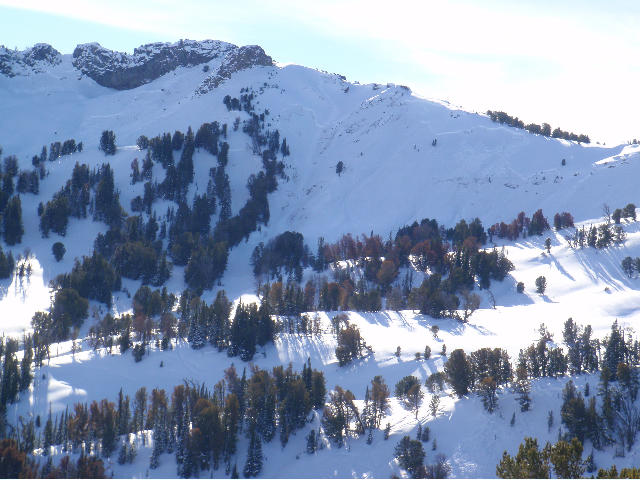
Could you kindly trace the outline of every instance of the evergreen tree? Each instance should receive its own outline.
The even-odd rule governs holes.
[[[315,429],[312,429],[306,438],[307,444],[307,453],[311,454],[315,453],[317,447],[316,444],[316,434]]]
[[[43,455],[49,455],[50,451],[50,448],[54,441],[53,428],[51,409],[51,405],[50,405],[48,418],[44,428],[43,437]]]
[[[106,404],[106,401],[103,409],[103,420],[101,441],[102,447],[102,455],[108,458],[117,449],[117,442],[116,417],[113,410],[113,404]]]
[[[497,387],[495,380],[491,377],[486,377],[482,379],[478,388],[478,395],[481,397],[484,408],[490,413],[493,413],[498,407],[498,400],[496,391]]]
[[[586,424],[587,412],[585,403],[583,397],[577,390],[572,380],[569,380],[562,391],[563,404],[561,408],[561,418],[563,423],[572,437],[576,437],[581,443],[584,442],[586,430]]]
[[[4,241],[11,246],[15,245],[16,243],[20,243],[25,232],[22,219],[22,212],[20,196],[13,196],[4,209],[3,220]]]
[[[611,375],[611,381],[616,381],[618,378],[618,363],[625,363],[627,352],[627,348],[622,330],[616,319],[612,325],[610,335],[604,339],[605,349],[603,357],[603,362],[608,368]]]
[[[118,464],[123,465],[127,462],[128,452],[128,443],[127,441],[123,442],[123,443],[119,452],[118,458],[117,460]]]
[[[103,151],[107,155],[115,155],[116,149],[115,141],[116,137],[113,131],[105,130],[101,134],[99,150]]]
[[[62,242],[55,242],[52,247],[52,252],[56,261],[58,262],[62,260],[66,252],[66,248]]]
[[[429,405],[429,410],[431,414],[434,418],[437,416],[440,404],[440,399],[438,395],[433,395]]]
[[[423,464],[426,454],[423,448],[421,441],[413,440],[408,436],[404,436],[396,446],[394,450],[394,455],[398,460],[400,467],[407,471],[414,478]]]
[[[473,382],[471,365],[463,349],[455,349],[451,354],[444,367],[444,372],[449,383],[458,397],[460,398],[468,393]]]
[[[149,468],[154,469],[160,465],[159,458],[162,452],[162,447],[160,439],[159,430],[159,426],[155,426],[153,432],[153,439],[154,443],[152,453],[150,459]]]
[[[23,357],[20,363],[20,384],[19,388],[21,392],[27,390],[30,386],[33,380],[33,374],[31,373],[31,369],[33,358],[33,342],[30,334],[29,336],[23,337]]]
[[[256,477],[262,469],[262,465],[263,457],[260,437],[255,430],[255,428],[252,428],[250,434],[250,440],[247,457],[247,461],[243,470],[243,474],[245,478]]]
[[[585,468],[582,458],[583,447],[581,442],[574,437],[571,442],[561,441],[550,447],[545,447],[549,460],[552,464],[556,477],[566,479],[581,478]]]
[[[521,412],[529,411],[530,407],[531,400],[530,396],[531,388],[531,383],[527,377],[526,367],[520,366],[517,370],[517,379],[514,386],[514,390],[518,395],[517,399],[519,404],[521,408]]]
[[[512,457],[505,451],[501,460],[496,468],[496,476],[499,478],[550,478],[550,467],[545,453],[540,451],[538,445],[537,440],[529,437],[525,437],[525,443],[521,444],[515,457]]]
[[[593,448],[591,452],[588,456],[585,462],[585,466],[586,470],[588,473],[592,473],[596,471],[597,467],[594,460],[593,450]]]

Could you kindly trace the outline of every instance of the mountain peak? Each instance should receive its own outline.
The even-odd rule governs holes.
[[[97,43],[90,43],[78,45],[73,53],[73,65],[85,75],[91,78],[100,85],[118,90],[128,90],[148,83],[181,66],[187,67],[199,65],[220,57],[230,51],[238,50],[237,46],[228,43],[215,40],[196,41],[192,40],[181,40],[173,44],[159,42],[143,45],[135,49],[133,55],[114,51],[103,47]]]
[[[45,67],[62,63],[61,54],[49,44],[39,43],[32,47],[23,51],[11,50],[4,48],[0,48],[0,74],[10,77],[18,75],[27,75],[32,71],[39,73],[45,71]]]
[[[227,53],[218,69],[212,74],[204,80],[196,90],[196,94],[205,94],[217,87],[226,80],[230,78],[233,73],[255,66],[273,66],[273,61],[272,57],[268,56],[260,46],[256,45],[247,45]]]

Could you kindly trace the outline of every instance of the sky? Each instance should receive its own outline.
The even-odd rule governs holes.
[[[596,1],[590,0],[544,0],[514,2],[510,0],[401,0],[386,3],[361,0],[246,0],[240,1],[194,0],[173,1],[75,0],[0,0],[0,44],[21,50],[38,43],[49,43],[64,54],[71,53],[78,43],[97,42],[110,49],[130,53],[140,45],[153,42],[175,42],[181,39],[216,39],[240,45],[258,44],[279,63],[294,63],[346,76],[351,81],[403,84],[424,97],[444,100],[472,111],[502,110],[529,123],[550,123],[553,128],[587,134],[595,142],[618,144],[640,137],[640,129],[635,118],[640,106],[637,90],[640,83],[640,2],[625,0]]]

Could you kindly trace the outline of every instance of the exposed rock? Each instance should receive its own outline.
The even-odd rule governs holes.
[[[78,45],[73,53],[73,63],[76,68],[102,86],[119,90],[125,90],[135,88],[150,82],[171,71],[181,66],[186,67],[199,65],[220,57],[228,52],[237,50],[236,46],[225,42],[210,40],[200,41],[182,40],[174,44],[166,43],[155,43],[144,45],[135,49],[133,55],[113,51],[105,48],[96,43]]]
[[[18,75],[27,75],[32,72],[39,73],[46,71],[46,66],[57,65],[62,62],[61,55],[57,50],[50,45],[40,43],[29,49],[22,51],[9,50],[4,47],[0,48],[0,74],[10,77]]]
[[[227,53],[218,69],[201,83],[196,90],[196,94],[205,94],[217,87],[226,80],[230,78],[233,73],[256,66],[272,66],[273,62],[272,58],[266,54],[260,46],[254,45],[248,45]]]

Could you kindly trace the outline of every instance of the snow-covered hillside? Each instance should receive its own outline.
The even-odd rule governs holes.
[[[479,218],[485,227],[542,209],[550,220],[556,212],[571,212],[579,228],[601,221],[603,203],[614,209],[638,202],[636,182],[640,174],[640,146],[603,147],[544,137],[492,122],[486,115],[459,109],[447,102],[425,98],[400,85],[352,84],[339,76],[292,64],[271,64],[251,48],[243,50],[219,41],[215,57],[192,66],[178,66],[158,78],[135,88],[116,90],[101,86],[75,66],[71,54],[25,62],[29,52],[14,58],[16,76],[0,75],[0,141],[5,155],[17,155],[22,169],[31,169],[31,158],[52,142],[74,139],[84,144],[84,150],[45,164],[50,174],[40,182],[40,194],[21,194],[25,234],[20,245],[2,247],[16,255],[29,248],[33,272],[29,278],[0,279],[0,331],[15,337],[30,329],[32,314],[50,307],[48,281],[73,268],[74,258],[92,254],[95,236],[108,230],[104,223],[71,218],[66,236],[43,239],[38,228],[37,204],[48,202],[69,178],[76,162],[94,167],[108,161],[113,168],[122,206],[130,212],[131,199],[144,193],[142,183],[131,185],[131,162],[146,156],[135,144],[140,134],[150,137],[215,121],[228,124],[229,162],[227,167],[232,193],[232,213],[236,215],[249,197],[246,178],[262,170],[261,158],[253,154],[249,136],[231,127],[237,117],[249,121],[248,113],[227,110],[222,98],[253,92],[255,113],[264,113],[265,128],[285,136],[292,154],[284,159],[286,177],[269,197],[270,222],[230,251],[228,266],[220,284],[201,296],[209,304],[222,288],[233,302],[257,300],[249,257],[256,246],[288,230],[302,233],[313,251],[320,236],[332,243],[343,234],[377,233],[385,239],[401,227],[429,216],[452,228],[459,220]],[[349,366],[338,368],[335,337],[328,333],[305,337],[283,334],[253,360],[261,369],[291,363],[299,371],[309,356],[314,367],[324,371],[329,390],[337,385],[350,389],[362,405],[366,387],[376,374],[384,376],[390,386],[408,374],[423,380],[442,367],[447,357],[436,354],[446,345],[447,353],[459,348],[469,352],[485,347],[506,349],[514,362],[520,351],[539,339],[538,326],[544,322],[560,345],[563,324],[570,316],[581,325],[591,324],[598,339],[607,334],[615,318],[625,327],[638,326],[639,280],[625,276],[619,264],[625,256],[640,257],[640,225],[625,220],[626,242],[602,250],[569,248],[564,237],[576,230],[546,231],[544,236],[509,241],[493,238],[498,247],[504,246],[516,269],[502,282],[492,282],[490,291],[478,291],[483,301],[466,325],[453,319],[435,319],[410,311],[348,314],[374,352]],[[197,351],[181,340],[171,352],[155,349],[138,364],[129,354],[112,356],[83,344],[81,353],[71,354],[69,341],[53,346],[50,364],[36,371],[34,387],[9,409],[8,420],[15,425],[19,416],[45,416],[50,405],[55,416],[74,403],[115,397],[121,387],[131,398],[139,387],[171,389],[188,378],[213,386],[231,363],[246,365],[209,346]],[[437,440],[437,452],[427,449],[428,463],[441,451],[450,459],[453,477],[492,477],[505,448],[513,455],[525,435],[537,437],[540,444],[557,440],[562,389],[568,378],[534,380],[532,412],[521,413],[513,393],[503,389],[498,414],[487,414],[475,394],[459,400],[444,395],[441,414],[434,418],[427,412],[428,393],[418,418]],[[339,451],[334,444],[313,455],[305,454],[307,432],[319,424],[318,416],[282,449],[277,441],[264,445],[264,477],[383,477],[402,473],[393,457],[393,449],[405,433],[415,437],[417,419],[392,398],[391,437],[386,442],[378,430],[371,445],[351,436]],[[149,471],[150,437],[137,437],[139,456],[131,466],[105,462],[116,477],[174,477],[174,456],[164,454],[159,469]],[[195,178],[185,198],[204,193],[215,158],[202,149],[194,154]],[[637,466],[636,449],[620,460],[611,448],[595,454],[597,465]],[[108,158],[98,148],[102,130],[114,130],[118,151]],[[175,267],[166,288],[177,296],[184,290],[183,267]],[[131,300],[124,292],[115,292],[113,315],[131,311]],[[53,260],[52,245],[62,240],[68,253],[60,263]],[[544,295],[535,294],[534,280],[543,274],[549,283]],[[159,199],[152,207],[161,217],[174,202]],[[241,436],[237,466],[244,465],[248,440]],[[430,360],[415,360],[414,353],[423,351],[428,344],[434,353]],[[582,388],[587,381],[595,390],[596,374],[573,379]],[[545,421],[550,410],[556,411],[557,423],[549,434]],[[123,279],[123,287],[133,294],[142,282]],[[336,312],[319,313],[326,330]],[[165,171],[157,164],[153,179],[162,182]],[[516,282],[525,282],[525,293],[516,293]],[[545,253],[544,239],[551,237],[551,253]],[[80,332],[84,337],[93,320],[89,318]],[[314,275],[310,268],[304,271],[303,283]],[[335,166],[342,160],[345,169],[338,176]],[[431,334],[431,325],[440,327],[437,339]],[[90,303],[105,312],[105,304]],[[514,411],[517,423],[508,426]]]

